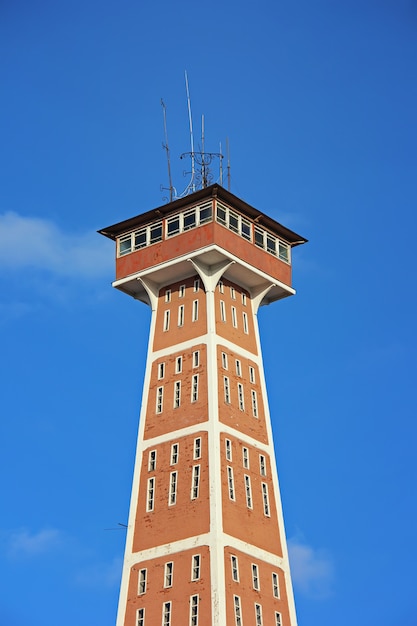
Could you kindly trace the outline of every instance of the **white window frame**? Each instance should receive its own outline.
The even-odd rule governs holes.
[[[264,515],[267,517],[271,517],[269,500],[268,485],[264,482],[261,483],[262,487],[263,505],[264,511]]]
[[[233,453],[232,446],[232,442],[231,440],[226,438],[225,441],[225,452],[226,460],[232,462],[232,457]]]
[[[182,373],[182,356],[177,356],[175,360],[175,373],[177,374]]]
[[[163,225],[162,221],[159,221],[137,230],[121,236],[117,239],[118,243],[118,257],[121,257],[140,249],[161,241],[163,240]],[[140,238],[140,243],[138,243],[138,238]],[[159,233],[155,236],[153,233]],[[123,244],[128,244],[124,246]]]
[[[193,458],[195,460],[201,459],[202,437],[198,437],[194,439],[194,443]]]
[[[238,402],[239,408],[242,412],[243,411],[245,410],[244,393],[244,388],[242,383],[238,383],[237,388],[238,386]]]
[[[275,626],[282,626],[282,618],[281,613],[280,613],[276,611],[275,614]]]
[[[191,395],[191,402],[194,403],[198,401],[198,390],[199,376],[200,375],[196,374],[192,376]]]
[[[224,292],[224,285],[223,281],[219,280],[218,284],[219,288],[219,291],[222,295]]]
[[[199,367],[200,363],[200,352],[198,351],[194,351],[193,354],[193,368],[198,367]]]
[[[166,363],[162,362],[158,364],[158,380],[160,380],[164,378],[165,376],[165,364]]]
[[[217,201],[216,214],[216,221],[244,239],[248,241],[252,241],[252,222],[226,205],[219,201]]]
[[[171,302],[171,289],[166,289],[165,294],[165,302],[167,303]]]
[[[186,284],[181,284],[179,288],[179,298],[181,298],[185,297]]]
[[[242,301],[242,305],[245,306],[246,306],[247,302],[247,297],[245,293],[243,292],[241,293]]]
[[[236,375],[240,377],[242,376],[242,372],[241,361],[237,359],[235,361],[236,371]]]
[[[245,474],[244,476],[245,488],[246,500],[247,508],[252,509],[253,509],[253,501],[252,496],[251,481],[250,476]]]
[[[171,601],[170,601],[163,603],[162,614],[162,626],[171,626],[172,603]]]
[[[175,381],[174,386],[174,407],[175,409],[180,407],[181,403],[181,381]]]
[[[252,411],[253,417],[258,418],[258,410],[257,395],[255,390],[251,390],[252,407]]]
[[[260,591],[259,567],[257,564],[256,564],[252,563],[251,565],[252,579],[252,585],[254,590],[259,591]]]
[[[171,465],[175,465],[178,463],[179,455],[179,444],[178,442],[171,444],[170,464]]]
[[[263,626],[262,611],[262,607],[260,604],[256,603],[255,604],[255,622],[256,626]]]
[[[165,310],[164,312],[163,331],[165,332],[169,331],[170,321],[170,310]]]
[[[230,404],[231,403],[230,388],[230,383],[229,378],[225,376],[224,379],[224,396],[226,404]]]
[[[199,601],[199,597],[198,593],[190,596],[190,626],[198,626]]]
[[[154,449],[149,451],[148,456],[148,472],[151,472],[156,470],[157,456],[157,451],[158,450]]]
[[[250,465],[249,450],[247,447],[242,447],[242,463],[244,468],[246,469],[250,469]]]
[[[266,469],[266,459],[265,455],[260,454],[259,457],[259,463],[260,471],[260,475],[265,477],[267,476]]]
[[[279,577],[278,573],[274,572],[272,572],[272,587],[273,597],[279,599],[280,597],[279,578]]]
[[[138,610],[137,608],[136,619],[136,626],[145,626],[145,608],[139,608]]]
[[[251,384],[255,384],[256,380],[255,369],[253,366],[249,366],[249,379]]]
[[[230,286],[230,291],[231,299],[236,300],[236,291],[234,287],[232,286]]]
[[[192,474],[191,495],[191,499],[193,500],[198,498],[199,496],[200,474],[200,465],[194,465],[192,469]]]
[[[144,568],[139,570],[138,575],[138,595],[142,595],[146,593],[147,581],[147,570],[148,569]]]
[[[224,352],[222,352],[221,355],[222,361],[222,365],[223,369],[228,369],[228,357],[226,353]]]
[[[234,555],[230,555],[231,563],[231,570],[232,580],[235,582],[239,582],[239,570],[238,557]]]
[[[237,626],[243,626],[241,606],[240,597],[236,595],[234,595],[234,604],[235,624]]]
[[[229,499],[232,501],[236,501],[235,487],[234,482],[233,468],[229,466],[227,466],[227,470],[228,486]]]
[[[169,506],[173,506],[176,504],[177,498],[178,476],[178,472],[176,471],[172,471],[174,472],[170,472],[169,491],[168,500],[168,504]]]
[[[225,323],[226,321],[226,309],[225,302],[222,300],[220,300],[220,316],[221,322]]]
[[[195,293],[199,291],[200,285],[200,279],[194,279],[194,291]]]
[[[178,327],[180,327],[184,326],[184,317],[185,307],[183,304],[178,306]]]
[[[173,580],[174,562],[170,561],[165,563],[164,568],[164,588],[171,588],[173,585]]]
[[[163,400],[164,388],[165,387],[161,386],[157,388],[156,397],[156,413],[159,414],[163,412]]]
[[[192,556],[191,563],[191,581],[195,581],[200,579],[201,557],[200,553]]]
[[[236,307],[232,306],[231,305],[231,310],[232,324],[234,328],[236,328],[238,327],[237,320],[237,316]]]
[[[197,299],[193,301],[192,314],[192,322],[194,322],[198,320],[198,310],[199,302]]]
[[[154,511],[155,499],[155,477],[152,477],[148,479],[147,484],[147,492],[146,511],[149,512]]]
[[[243,322],[243,329],[245,334],[249,334],[248,321],[248,316],[246,312],[242,312]]]

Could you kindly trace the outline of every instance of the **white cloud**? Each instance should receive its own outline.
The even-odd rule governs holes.
[[[31,533],[25,529],[20,530],[12,533],[8,542],[8,553],[10,557],[15,558],[35,557],[56,551],[62,545],[63,539],[62,533],[56,529],[51,528],[41,530],[36,533]]]
[[[322,550],[317,550],[295,539],[289,539],[288,546],[292,579],[295,587],[301,592],[307,595],[318,598],[323,598],[330,595],[334,574],[334,570],[332,561],[328,554]]]
[[[82,278],[91,278],[111,272],[113,258],[107,242],[95,232],[73,233],[64,232],[50,220],[33,217],[25,217],[13,212],[8,212],[0,215],[0,267],[6,267],[12,269],[36,268],[46,271],[53,275]]]
[[[88,565],[78,572],[75,578],[75,582],[80,586],[90,588],[101,587],[99,588],[105,587],[109,588],[118,586],[120,583],[122,567],[122,559],[117,557],[111,563]]]

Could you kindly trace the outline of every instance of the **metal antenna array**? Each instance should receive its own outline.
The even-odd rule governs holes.
[[[190,151],[180,154],[180,160],[189,157],[191,161],[191,167],[190,171],[185,171],[183,176],[190,175],[190,180],[182,193],[178,194],[172,182],[170,155],[168,141],[166,115],[166,106],[161,98],[161,103],[163,110],[165,142],[162,145],[166,153],[168,170],[169,187],[163,187],[161,184],[161,190],[169,190],[169,201],[189,195],[198,189],[208,187],[213,181],[214,176],[211,167],[214,160],[219,158],[219,175],[217,180],[223,185],[223,163],[224,155],[222,154],[221,143],[219,152],[205,152],[205,130],[204,115],[202,115],[201,130],[201,146],[195,151],[194,144],[193,127],[189,86],[187,72],[185,72],[185,78],[188,114],[190,138]],[[228,188],[230,191],[230,168],[229,143],[227,138],[226,142],[227,150],[227,172]]]

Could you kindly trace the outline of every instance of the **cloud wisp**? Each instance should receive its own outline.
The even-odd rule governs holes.
[[[91,279],[111,272],[112,257],[104,239],[94,232],[74,233],[65,233],[52,221],[40,218],[22,216],[14,212],[8,212],[0,215],[0,267],[17,270],[36,269],[45,271],[52,275],[58,276]]]
[[[331,595],[331,589],[334,576],[334,570],[332,561],[328,554],[324,551],[315,549],[295,539],[289,539],[288,546],[292,578],[294,585],[301,593],[318,599],[322,599]]]
[[[7,552],[9,557],[15,559],[36,557],[55,552],[63,543],[64,538],[61,531],[53,528],[47,528],[31,534],[28,530],[24,529],[19,530],[12,533],[8,541]]]
[[[122,567],[122,559],[117,557],[113,559],[110,563],[93,564],[84,566],[82,570],[79,570],[75,577],[75,582],[78,586],[86,588],[103,588],[101,587],[111,588],[116,587],[120,582]]]

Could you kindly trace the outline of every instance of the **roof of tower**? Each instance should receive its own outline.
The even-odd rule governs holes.
[[[261,224],[269,230],[285,239],[292,246],[300,245],[309,241],[247,203],[222,187],[216,183],[193,193],[126,220],[99,230],[99,233],[109,238],[114,240],[121,234],[159,218],[164,217],[180,209],[207,199],[214,197],[218,198],[237,210],[257,223]]]

